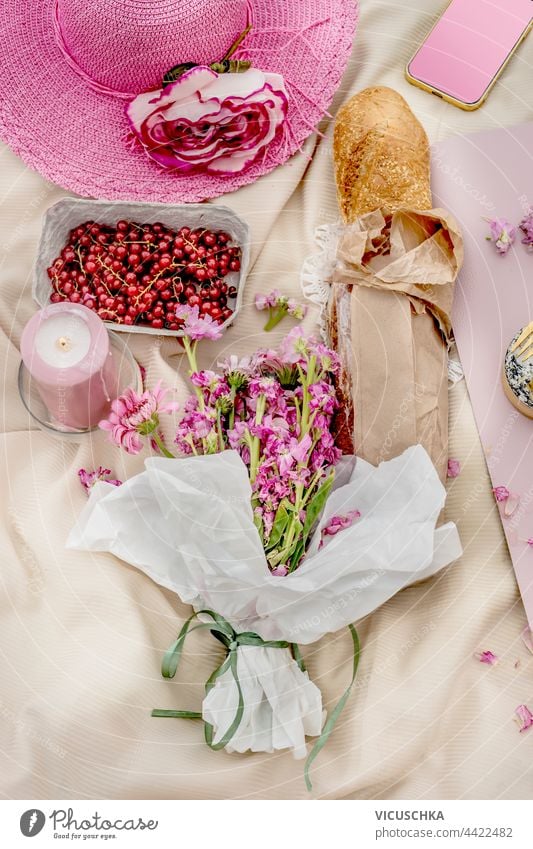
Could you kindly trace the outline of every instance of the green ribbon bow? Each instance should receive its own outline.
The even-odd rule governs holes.
[[[192,614],[182,627],[177,639],[164,655],[162,663],[162,675],[166,678],[173,678],[177,670],[187,635],[196,630],[207,629],[226,647],[227,655],[222,664],[214,670],[206,682],[205,689],[206,696],[214,686],[218,678],[231,670],[238,694],[238,705],[233,721],[218,743],[213,743],[214,731],[213,726],[204,720],[204,731],[206,743],[214,750],[225,748],[235,734],[240,725],[244,712],[244,699],[237,671],[237,651],[240,646],[254,646],[270,648],[290,649],[295,660],[301,671],[306,672],[305,667],[298,645],[284,640],[263,640],[257,633],[249,632],[237,633],[226,619],[213,611],[205,609]],[[306,761],[304,772],[307,789],[311,792],[312,786],[309,776],[309,768],[329,738],[350,694],[356,676],[360,653],[360,642],[354,625],[348,625],[354,646],[353,671],[351,682],[327,720],[321,734],[312,749]],[[151,715],[155,717],[197,719],[202,719],[202,713],[194,711],[154,709]],[[192,626],[192,622],[201,614],[209,616],[212,621]]]

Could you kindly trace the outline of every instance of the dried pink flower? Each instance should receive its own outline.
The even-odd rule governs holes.
[[[533,207],[530,208],[527,213],[519,224],[520,229],[524,235],[521,242],[526,245],[529,250],[533,250]]]
[[[451,459],[451,457],[448,461],[447,472],[447,477],[452,479],[458,477],[461,471],[461,467],[460,462],[456,459]]]
[[[504,218],[497,218],[493,219],[486,219],[490,227],[490,235],[485,238],[490,241],[494,242],[497,250],[500,255],[505,255],[509,250],[515,240],[517,228]]]
[[[143,448],[142,436],[147,436],[155,433],[159,423],[159,414],[172,412],[178,408],[177,402],[164,403],[164,399],[169,390],[161,388],[160,381],[152,391],[148,390],[139,394],[130,387],[112,403],[112,409],[108,418],[99,423],[100,428],[109,432],[111,440],[131,454],[138,454]]]
[[[495,486],[492,491],[495,497],[498,502],[505,502],[509,498],[510,492],[507,487],[503,486]]]
[[[482,652],[475,653],[474,656],[480,662],[489,665],[494,665],[498,663],[498,658],[491,650],[486,650]]]
[[[88,495],[93,486],[98,482],[105,482],[116,487],[122,485],[122,481],[108,477],[112,474],[111,470],[99,466],[96,470],[88,471],[82,468],[78,470],[78,474],[81,484]]]
[[[521,704],[516,708],[515,712],[521,724],[519,729],[521,733],[526,730],[533,725],[533,714],[525,704]]]

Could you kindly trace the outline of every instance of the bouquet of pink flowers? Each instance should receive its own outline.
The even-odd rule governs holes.
[[[139,395],[130,389],[113,403],[111,417],[100,425],[129,453],[138,453],[147,442],[158,456],[147,459],[144,472],[120,486],[97,475],[87,506],[69,540],[69,547],[113,552],[180,596],[195,609],[162,661],[163,676],[174,677],[189,629],[206,628],[226,646],[228,656],[208,680],[201,713],[157,709],[153,715],[202,719],[209,746],[240,752],[292,748],[297,756],[306,756],[305,735],[319,736],[307,762],[307,769],[327,740],[352,688],[359,657],[359,641],[353,624],[411,582],[430,576],[462,552],[454,524],[435,527],[446,493],[425,450],[417,445],[376,469],[364,461],[341,457],[331,434],[338,405],[333,384],[340,365],[336,354],[295,327],[276,351],[260,351],[244,361],[231,356],[217,372],[198,370],[195,348],[202,337],[218,338],[220,327],[189,307],[182,307],[183,337],[194,392],[185,404],[176,424],[175,448],[168,448],[161,431],[161,415],[177,411],[160,385]],[[345,626],[350,629],[354,654],[352,682],[324,725],[321,692],[308,678],[297,643],[310,643]]]
[[[219,339],[221,329],[208,318],[199,316],[198,308],[183,306],[178,316],[183,320],[184,340],[194,394],[186,403],[177,428],[175,443],[180,456],[215,454],[229,449],[235,450],[247,466],[251,485],[254,521],[263,542],[268,564],[274,574],[283,576],[295,570],[304,556],[311,532],[321,513],[332,487],[335,467],[341,456],[331,434],[332,420],[337,408],[334,381],[339,369],[338,356],[320,342],[306,338],[300,327],[294,328],[283,341],[279,352],[270,350],[260,351],[248,359],[231,358],[221,365],[221,372],[200,371],[197,366],[196,347],[200,338]],[[175,457],[164,444],[159,429],[161,413],[172,413],[178,405],[164,403],[165,391],[158,387],[140,396],[130,390],[114,402],[112,416],[101,424],[115,442],[131,454],[142,450],[142,437],[150,438],[157,451],[166,457]],[[334,517],[331,529],[339,529],[343,524]]]

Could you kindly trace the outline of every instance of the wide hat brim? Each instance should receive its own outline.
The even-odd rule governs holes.
[[[38,3],[4,0],[1,9],[0,46],[0,136],[26,164],[49,180],[81,196],[161,202],[196,202],[222,195],[254,181],[284,162],[300,148],[325,113],[339,84],[350,54],[358,17],[358,0],[254,0],[254,65],[260,70],[283,74],[290,96],[289,111],[284,129],[259,159],[244,171],[228,177],[201,173],[182,175],[161,169],[140,147],[127,143],[129,127],[124,110],[124,101],[95,91],[68,66],[56,43],[52,25],[54,0],[42,0]]]

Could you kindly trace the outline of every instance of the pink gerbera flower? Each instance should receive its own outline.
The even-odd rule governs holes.
[[[181,305],[175,310],[177,318],[183,319],[184,323],[181,328],[185,336],[194,341],[203,339],[218,340],[222,335],[222,331],[219,325],[207,314],[200,315],[199,308],[186,305]]]
[[[154,433],[159,425],[159,413],[171,413],[179,407],[176,402],[164,403],[164,399],[169,390],[161,388],[161,381],[152,389],[139,394],[134,389],[129,388],[112,403],[112,409],[108,418],[99,423],[100,428],[110,433],[111,440],[131,454],[138,454],[143,448],[142,436],[147,436]]]

